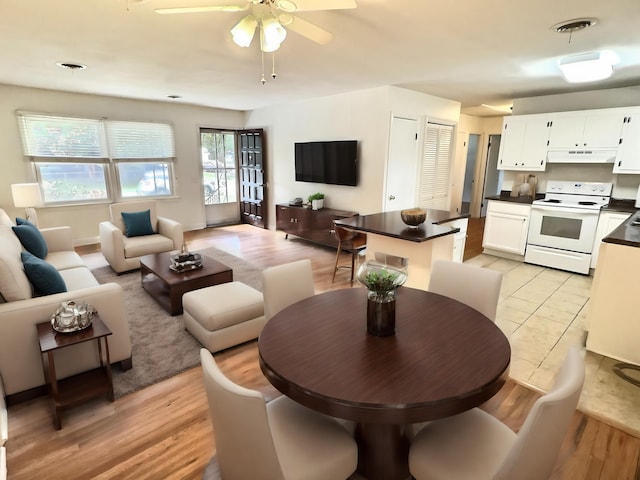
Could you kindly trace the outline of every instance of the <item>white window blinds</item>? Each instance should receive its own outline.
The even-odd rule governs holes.
[[[101,120],[51,116],[32,114],[19,114],[18,119],[25,155],[33,160],[42,159],[52,160],[57,159],[107,159],[107,152],[103,125]]]
[[[111,155],[114,160],[135,159],[167,159],[175,157],[175,148],[172,128],[169,124],[114,121],[106,121],[107,135]]]
[[[450,162],[453,136],[453,126],[428,123],[426,127],[421,171],[418,203],[421,208],[429,208],[444,209],[448,208]]]

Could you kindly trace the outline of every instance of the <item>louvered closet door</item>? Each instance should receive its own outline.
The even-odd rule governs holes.
[[[238,132],[238,144],[240,179],[240,192],[241,198],[240,205],[241,221],[263,228],[267,228],[267,217],[266,176],[266,164],[264,138],[264,133],[262,129],[255,130],[243,130]]]
[[[419,197],[418,203],[420,207],[438,209],[449,210],[449,179],[451,164],[451,159],[453,135],[453,125],[442,125],[429,122],[426,127],[423,149],[423,155],[420,178]]]

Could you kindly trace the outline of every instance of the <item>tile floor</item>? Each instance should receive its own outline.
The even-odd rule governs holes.
[[[510,376],[519,382],[543,390],[550,389],[555,374],[563,360],[568,346],[575,345],[581,347],[585,355],[586,375],[584,387],[578,406],[579,410],[586,412],[640,438],[640,388],[624,380],[615,374],[612,367],[619,361],[584,350],[587,333],[586,321],[592,277],[522,263],[483,254],[464,262],[503,272],[503,280],[497,314],[496,323],[510,340],[512,351]]]

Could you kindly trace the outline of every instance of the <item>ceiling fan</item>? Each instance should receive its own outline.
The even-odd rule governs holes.
[[[357,7],[355,0],[244,0],[225,4],[202,6],[166,8],[159,8],[154,11],[159,14],[174,14],[216,12],[230,12],[251,11],[231,31],[235,43],[246,48],[250,45],[257,26],[261,31],[261,49],[265,52],[274,51],[278,48],[286,35],[286,29],[291,30],[321,45],[327,44],[334,37],[331,33],[293,14],[295,12],[327,10],[352,9]]]

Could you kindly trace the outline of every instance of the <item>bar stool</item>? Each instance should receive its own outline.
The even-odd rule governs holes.
[[[335,221],[333,224],[334,234],[338,242],[336,257],[332,279],[332,283],[334,283],[336,273],[340,268],[351,269],[351,276],[350,281],[352,287],[353,283],[356,257],[366,248],[366,234],[353,231],[335,224]],[[338,265],[340,255],[342,251],[351,253],[351,266],[345,265]]]

